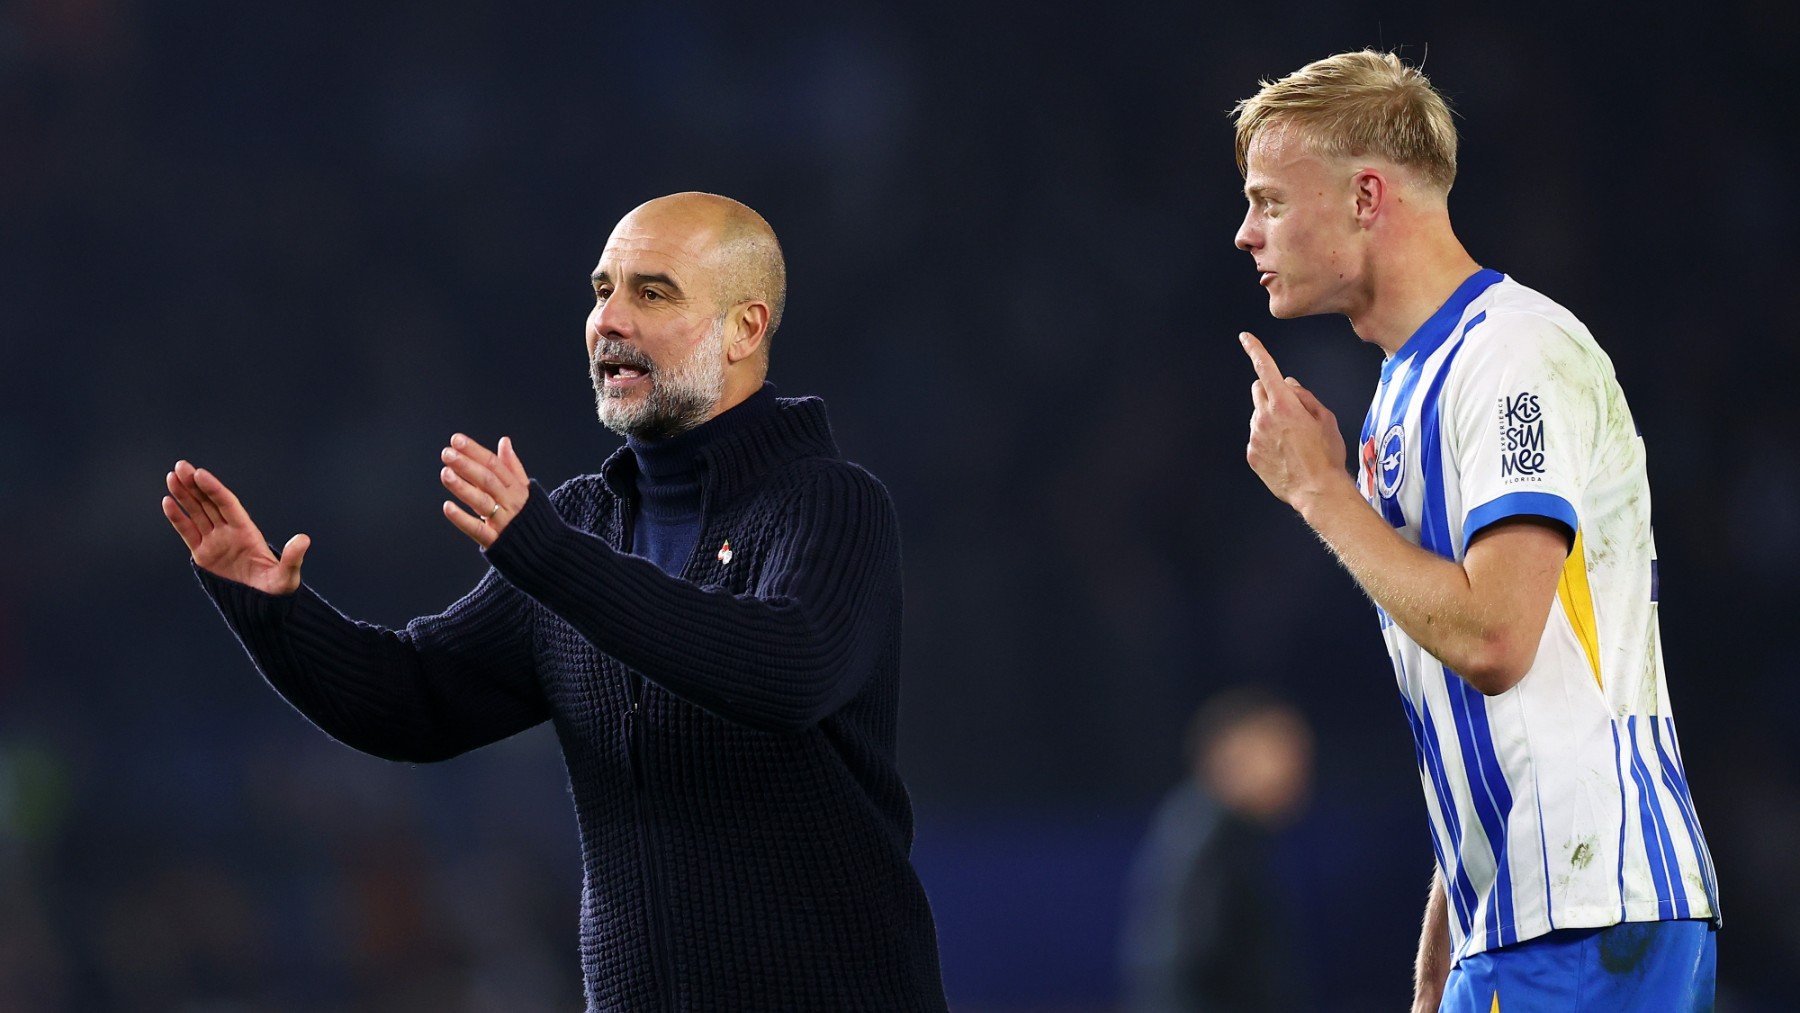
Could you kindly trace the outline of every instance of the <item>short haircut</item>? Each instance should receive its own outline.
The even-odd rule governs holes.
[[[728,218],[720,232],[718,262],[722,269],[718,281],[718,297],[721,311],[742,302],[763,301],[769,306],[770,314],[764,341],[771,339],[780,325],[785,308],[787,289],[785,258],[778,240],[770,226],[753,210],[743,206],[742,213]]]
[[[1456,175],[1457,136],[1449,105],[1420,70],[1403,63],[1397,55],[1365,49],[1317,60],[1276,81],[1260,80],[1260,91],[1234,106],[1237,163],[1241,174],[1247,170],[1247,152],[1254,139],[1264,128],[1292,126],[1309,149],[1329,157],[1356,157],[1376,155],[1418,171],[1426,181],[1448,194]]]

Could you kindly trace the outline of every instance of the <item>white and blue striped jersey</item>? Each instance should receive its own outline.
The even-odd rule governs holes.
[[[1414,740],[1435,854],[1447,893],[1456,959],[1560,929],[1719,915],[1714,870],[1692,803],[1673,720],[1660,649],[1655,558],[1643,445],[1609,360],[1583,325],[1562,306],[1492,270],[1477,271],[1387,362],[1362,434],[1359,485],[1366,498],[1407,540],[1460,563],[1473,536],[1500,519],[1526,514],[1566,525],[1574,541],[1531,669],[1514,688],[1487,698],[1417,644],[1382,612],[1381,624]]]

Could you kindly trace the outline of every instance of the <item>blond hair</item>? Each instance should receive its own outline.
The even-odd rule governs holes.
[[[1317,153],[1332,157],[1379,156],[1418,171],[1426,181],[1448,193],[1455,179],[1457,137],[1449,106],[1421,71],[1403,63],[1396,54],[1365,50],[1335,55],[1309,64],[1277,81],[1259,81],[1260,91],[1234,106],[1237,163],[1241,174],[1246,171],[1248,148],[1262,130],[1278,126],[1294,126],[1300,140]]]

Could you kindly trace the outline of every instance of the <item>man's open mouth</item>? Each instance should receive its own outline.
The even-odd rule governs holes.
[[[653,370],[653,366],[645,359],[616,352],[612,354],[603,354],[597,359],[594,367],[596,379],[608,388],[619,389],[633,386],[648,377]]]
[[[618,381],[627,382],[647,375],[647,371],[635,365],[613,361],[602,361],[601,366],[602,374],[608,382]]]

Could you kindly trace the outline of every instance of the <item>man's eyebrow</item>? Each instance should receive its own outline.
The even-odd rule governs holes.
[[[670,289],[673,294],[684,294],[681,286],[669,275],[662,273],[638,273],[629,275],[629,280],[638,286],[650,284],[658,284]],[[594,284],[611,283],[610,274],[604,270],[597,270],[591,276],[591,280]]]
[[[630,276],[634,285],[639,286],[654,284],[660,285],[679,295],[682,291],[681,286],[671,277],[663,273],[654,273],[648,274],[638,273]]]
[[[1252,200],[1277,196],[1279,192],[1273,187],[1266,184],[1254,184],[1245,186],[1244,193],[1245,197]]]

